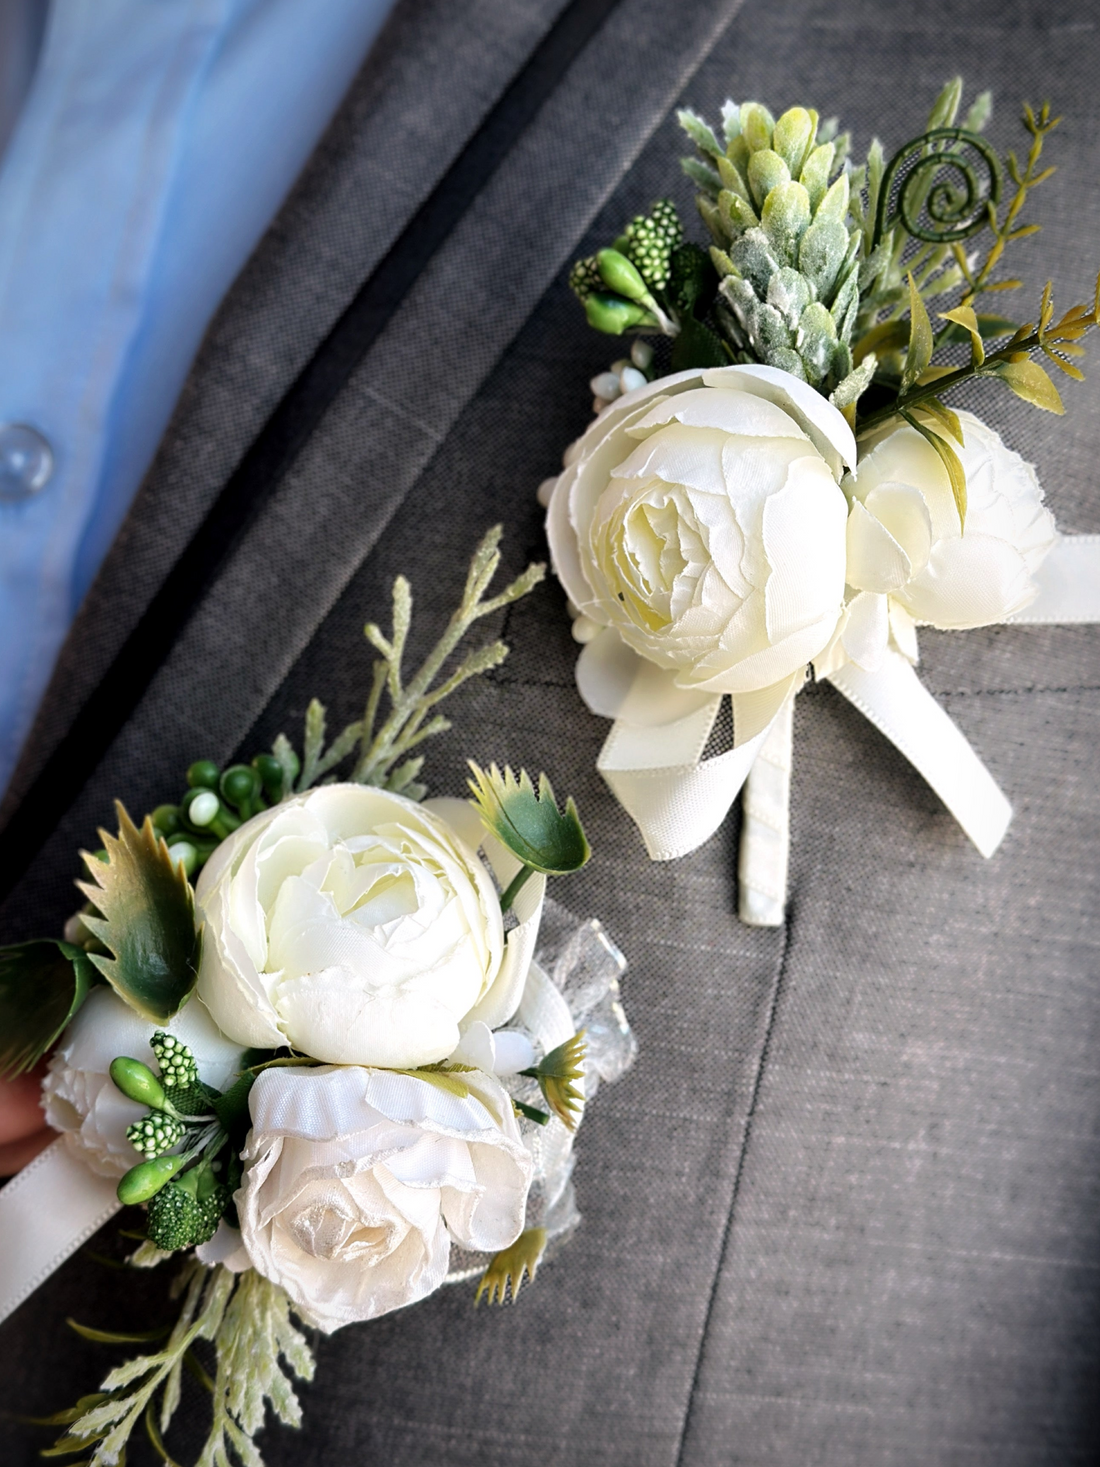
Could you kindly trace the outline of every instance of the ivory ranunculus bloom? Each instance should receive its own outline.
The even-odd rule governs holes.
[[[353,784],[334,784],[300,795],[250,820],[218,847],[199,879],[195,898],[205,929],[197,993],[226,1033],[252,1047],[290,1047],[328,1063],[405,1068],[447,1058],[459,1042],[461,1024],[480,1017],[495,1025],[505,1022],[519,1001],[530,949],[505,941],[499,899],[487,867],[450,821],[402,796]]]
[[[637,654],[671,673],[677,688],[704,693],[757,694],[773,688],[777,705],[832,636],[843,606],[846,502],[837,481],[855,458],[855,440],[841,413],[805,383],[776,368],[749,366],[673,374],[622,398],[603,412],[571,451],[551,498],[547,523],[555,570],[580,616],[574,628],[579,640],[596,641],[620,640]]]
[[[178,1014],[162,1026],[140,1016],[109,988],[99,987],[91,992],[56,1049],[43,1084],[42,1104],[49,1124],[65,1134],[68,1149],[100,1176],[120,1177],[141,1159],[126,1137],[126,1128],[147,1113],[147,1108],[125,1097],[109,1078],[109,1065],[119,1055],[138,1059],[154,1068],[156,1063],[149,1042],[156,1028],[162,1028],[193,1050],[202,1080],[218,1089],[228,1088],[238,1071],[242,1048],[221,1034],[204,1008],[193,997]]]
[[[470,1093],[464,1098],[426,1080],[402,1074],[350,1066],[336,1069],[273,1068],[260,1073],[250,1095],[252,1121],[242,1186],[236,1195],[243,1241],[254,1268],[284,1289],[306,1318],[327,1332],[410,1304],[433,1292],[446,1278],[452,1241],[467,1249],[492,1253],[510,1245],[523,1229],[532,1164],[506,1091],[495,1078],[474,1070],[459,1075]]]
[[[1026,607],[1036,597],[1035,573],[1056,539],[1055,527],[1033,467],[1004,445],[998,434],[969,412],[959,412],[964,444],[953,444],[965,471],[967,490],[965,525],[961,527],[947,472],[931,444],[910,425],[894,426],[861,443],[862,454],[857,471],[843,482],[852,504],[847,529],[847,580],[852,591],[840,639],[850,658],[873,671],[890,640],[913,661],[916,657],[915,625],[927,624],[942,629],[964,629],[1002,622]]]

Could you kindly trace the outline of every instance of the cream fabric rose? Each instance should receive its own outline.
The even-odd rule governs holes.
[[[162,1028],[191,1049],[198,1063],[200,1079],[218,1089],[228,1088],[239,1068],[242,1047],[221,1034],[207,1012],[193,996],[176,1017],[161,1026],[140,1016],[108,987],[94,988],[66,1032],[52,1059],[43,1084],[43,1108],[49,1125],[64,1133],[68,1149],[100,1176],[120,1177],[141,1159],[126,1137],[126,1127],[146,1114],[147,1108],[124,1097],[109,1077],[109,1065],[119,1055],[138,1059],[155,1069],[155,1059],[149,1043],[155,1029]]]
[[[303,1316],[326,1332],[413,1303],[434,1291],[446,1277],[452,1241],[467,1249],[492,1253],[510,1245],[522,1231],[532,1167],[507,1093],[495,1078],[475,1071],[457,1076],[471,1090],[465,1099],[419,1077],[371,1069],[346,1067],[335,1069],[273,1068],[260,1073],[250,1096],[252,1122],[242,1186],[236,1195],[244,1245],[255,1269],[284,1288]]]
[[[253,818],[220,845],[199,878],[195,899],[206,928],[197,991],[225,1032],[251,1047],[289,1046],[324,1062],[402,1068],[437,1062],[451,1054],[460,1039],[460,1025],[479,1017],[495,1026],[505,1022],[518,1004],[534,938],[531,921],[505,944],[499,899],[489,872],[467,839],[443,815],[396,794],[354,784],[335,784],[299,796]],[[537,908],[544,880],[529,900]],[[437,802],[443,812],[461,802]]]
[[[865,441],[858,469],[843,482],[852,504],[847,527],[847,580],[852,592],[839,637],[845,654],[869,670],[875,670],[890,641],[914,662],[917,655],[915,625],[925,624],[944,629],[964,629],[1002,622],[1026,607],[1038,592],[1033,576],[1056,539],[1055,527],[1033,467],[1004,445],[998,434],[969,412],[958,413],[965,443],[954,446],[967,478],[966,528],[961,529],[947,472],[932,446],[910,425],[894,426]],[[829,667],[845,660],[832,654]]]
[[[617,640],[672,674],[676,687],[705,693],[756,694],[772,688],[776,707],[832,636],[843,606],[846,503],[838,484],[844,465],[855,463],[855,440],[842,414],[808,385],[775,368],[748,366],[673,374],[627,395],[604,411],[571,451],[550,499],[547,524],[555,570],[579,615],[574,635],[593,646],[585,655],[613,679]],[[582,693],[596,682],[578,671]]]

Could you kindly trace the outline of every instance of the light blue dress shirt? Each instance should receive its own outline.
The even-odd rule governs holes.
[[[393,0],[53,0],[35,79],[0,167],[0,791],[6,784],[70,623],[149,466],[210,317],[287,192],[354,76]]]

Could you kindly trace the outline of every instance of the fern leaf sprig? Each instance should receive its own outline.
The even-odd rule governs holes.
[[[506,644],[498,639],[466,655],[454,670],[437,682],[464,637],[477,622],[523,597],[545,577],[545,564],[533,564],[495,596],[486,594],[499,566],[502,527],[495,526],[483,537],[471,561],[461,599],[443,634],[415,674],[407,679],[403,662],[412,620],[413,598],[409,580],[399,575],[393,583],[392,627],[388,637],[376,623],[367,623],[363,633],[380,656],[373,666],[371,684],[362,719],[349,724],[325,749],[325,708],[315,698],[307,710],[300,773],[288,741],[282,737],[273,752],[285,770],[293,771],[285,786],[300,793],[312,787],[349,758],[354,758],[350,780],[420,797],[424,789],[415,782],[422,763],[407,757],[415,747],[450,728],[450,721],[432,711],[467,681],[500,665],[509,653]],[[378,726],[384,699],[389,699],[389,712]]]
[[[184,1358],[198,1339],[214,1339],[234,1288],[235,1276],[221,1267],[211,1271],[196,1262],[189,1262],[181,1276],[186,1292],[181,1312],[163,1349],[151,1355],[139,1356],[112,1370],[104,1379],[98,1399],[89,1398],[88,1408],[72,1420],[50,1454],[92,1450],[88,1467],[113,1467],[124,1458],[126,1445],[134,1429],[141,1423],[159,1392],[164,1391],[159,1430],[164,1431],[179,1399],[179,1374],[184,1366]]]

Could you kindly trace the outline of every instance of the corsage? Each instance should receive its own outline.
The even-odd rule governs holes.
[[[801,106],[774,118],[761,103],[725,104],[720,136],[690,111],[679,116],[698,153],[685,161],[711,247],[690,243],[669,200],[633,220],[613,245],[574,266],[570,282],[597,330],[636,337],[629,355],[592,380],[596,421],[566,453],[564,472],[540,486],[554,568],[566,593],[578,643],[577,686],[590,711],[614,720],[597,765],[657,861],[685,855],[715,832],[744,786],[739,914],[756,926],[783,923],[787,882],[793,701],[809,673],[829,681],[897,746],[934,789],[985,857],[998,849],[1012,809],[975,751],[917,677],[919,627],[961,630],[1004,622],[1100,621],[1100,537],[1059,534],[1034,469],[974,414],[949,406],[946,395],[969,381],[992,378],[1032,405],[1060,415],[1064,405],[1044,364],[1080,381],[1080,340],[1100,318],[1100,297],[1057,316],[1048,284],[1034,321],[1022,324],[982,308],[1021,284],[997,274],[1008,245],[1038,228],[1021,217],[1032,191],[1050,174],[1040,157],[1058,118],[1024,107],[1028,156],[1000,159],[981,134],[991,109],[985,93],[957,124],[962,87],[957,79],[937,98],[926,132],[887,159],[877,139],[859,168],[848,157],[848,137]],[[733,731],[723,739],[719,716],[728,697]],[[984,232],[984,255],[969,247]]]
[[[46,1118],[63,1135],[0,1192],[0,1318],[8,1313],[122,1206],[140,1209],[134,1267],[180,1258],[178,1318],[168,1330],[124,1335],[77,1325],[93,1341],[144,1348],[49,1423],[64,1428],[53,1453],[106,1467],[122,1462],[131,1432],[142,1427],[163,1460],[185,1370],[208,1387],[213,1417],[199,1467],[260,1464],[255,1438],[268,1412],[292,1426],[302,1417],[291,1379],[313,1376],[309,1328],[329,1332],[421,1300],[447,1282],[478,1279],[474,1301],[510,1299],[579,1220],[572,1184],[574,1135],[599,1082],[619,1079],[636,1054],[618,990],[626,962],[597,921],[579,922],[546,897],[547,878],[579,870],[590,851],[572,799],[560,808],[547,778],[473,765],[472,800],[427,797],[420,744],[450,726],[436,708],[451,691],[507,656],[497,641],[451,664],[460,640],[479,619],[524,595],[544,574],[534,565],[501,593],[488,595],[499,560],[497,529],[476,550],[460,606],[421,668],[409,677],[402,666],[413,606],[408,581],[395,580],[391,633],[369,624],[365,633],[379,654],[364,715],[327,744],[323,705],[310,703],[300,755],[283,736],[269,753],[223,770],[201,758],[188,770],[186,794],[135,824],[119,804],[119,830],[85,858],[84,904],[60,938],[0,948],[0,1071],[29,1070],[56,1044],[42,1088]]]

